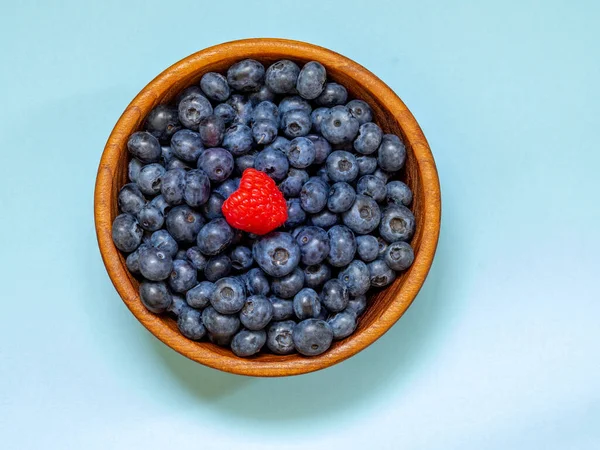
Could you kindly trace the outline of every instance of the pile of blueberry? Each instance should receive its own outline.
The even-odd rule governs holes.
[[[125,254],[127,267],[140,281],[139,293],[142,303],[153,313],[174,313],[181,333],[191,340],[208,339],[217,345],[230,346],[235,355],[247,357],[267,349],[276,354],[300,353],[309,356],[324,353],[333,342],[353,334],[359,317],[366,308],[368,290],[385,287],[412,264],[415,255],[408,242],[415,231],[415,218],[409,208],[413,192],[398,178],[406,157],[405,145],[397,135],[385,134],[373,120],[370,106],[360,99],[349,100],[345,86],[327,81],[326,70],[319,62],[310,61],[301,68],[290,60],[277,61],[266,69],[260,62],[248,59],[233,64],[224,75],[212,72],[202,76],[200,83],[181,91],[174,104],[157,106],[146,118],[145,131],[134,132],[129,139],[129,181],[118,193],[119,216],[113,222],[112,235],[115,246]],[[241,174],[249,167],[265,173],[276,182],[287,203],[287,221],[280,229],[261,236],[231,227],[221,211],[224,201],[239,188]]]

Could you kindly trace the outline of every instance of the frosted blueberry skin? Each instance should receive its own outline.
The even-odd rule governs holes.
[[[252,296],[248,297],[240,313],[240,320],[243,326],[250,330],[261,330],[267,326],[273,317],[273,306],[266,296],[259,295],[257,296]]]
[[[399,241],[393,243],[388,246],[384,255],[384,260],[389,267],[396,272],[408,269],[412,264],[414,260],[414,253],[412,247],[407,242]]]
[[[365,262],[358,260],[354,260],[343,270],[338,273],[338,278],[347,288],[350,296],[355,297],[366,294],[370,287],[370,272]]]
[[[265,84],[273,93],[280,94],[284,94],[288,93],[292,94],[296,92],[296,84],[300,73],[300,69],[297,64],[289,60],[280,60],[273,64],[267,69],[265,77]]]
[[[142,240],[143,231],[135,217],[130,214],[122,214],[117,216],[113,222],[112,229],[112,238],[115,245],[118,249],[126,253],[132,252],[141,244]]]
[[[234,64],[227,70],[227,81],[230,87],[237,91],[244,92],[255,92],[262,86],[265,75],[265,70],[263,65],[258,61],[250,59],[245,59]]]
[[[193,340],[201,340],[206,334],[206,329],[203,323],[201,312],[191,308],[184,308],[179,314],[177,322],[178,327],[182,334],[186,337]]]
[[[132,156],[143,163],[151,163],[159,161],[162,152],[159,140],[149,132],[142,131],[138,132],[135,132],[128,138],[127,147]]]
[[[200,83],[200,87],[205,95],[211,100],[219,102],[224,102],[229,98],[230,92],[230,88],[225,77],[219,73],[209,72],[202,76]]]
[[[321,264],[309,266],[304,269],[305,281],[306,286],[315,289],[319,289],[327,280],[331,278],[331,267],[327,264],[323,263]]]
[[[236,356],[245,357],[249,357],[259,352],[266,343],[266,332],[263,330],[254,331],[250,330],[242,330],[234,336],[231,342],[231,349]]]
[[[341,311],[345,309],[349,300],[349,292],[346,284],[337,279],[329,279],[324,285],[321,294],[321,299],[323,304],[327,309],[328,311],[337,312]]]
[[[318,62],[312,61],[305,64],[299,73],[296,85],[296,89],[301,97],[311,100],[316,98],[321,94],[325,87],[326,79],[326,70],[324,66]]]
[[[215,288],[215,284],[209,281],[203,281],[187,291],[186,296],[186,301],[190,307],[199,309],[203,309],[210,304],[210,300],[214,292]]]
[[[412,212],[404,206],[398,205],[389,205],[383,211],[381,219],[381,223],[379,229],[381,237],[389,243],[400,241],[405,241],[409,239],[413,236],[415,228],[415,218]]]
[[[323,320],[314,318],[301,321],[295,326],[293,332],[293,340],[296,350],[300,353],[306,356],[316,356],[328,350],[331,345],[333,338],[333,332],[329,324]]]
[[[172,302],[172,297],[164,282],[143,281],[139,287],[140,298],[145,307],[150,311],[158,314],[166,311],[170,306]]]
[[[255,242],[253,246],[253,255],[254,259],[263,271],[274,277],[282,277],[289,274],[297,267],[301,257],[300,249],[294,238],[289,233],[281,232],[271,232]]]
[[[296,323],[291,320],[285,320],[283,321],[278,321],[272,322],[267,331],[267,339],[266,346],[275,354],[283,355],[293,353],[295,349],[292,337]]]
[[[334,340],[338,340],[343,339],[351,335],[355,331],[357,324],[356,319],[356,315],[350,311],[342,311],[329,318],[327,321],[332,330]]]

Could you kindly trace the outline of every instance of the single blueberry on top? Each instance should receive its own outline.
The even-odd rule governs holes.
[[[178,106],[178,116],[181,123],[187,128],[191,130],[197,130],[201,119],[210,115],[213,113],[213,108],[209,100],[202,95],[197,94],[188,96],[181,100]]]
[[[338,274],[338,278],[348,289],[349,294],[354,297],[365,294],[370,289],[370,274],[367,265],[362,261],[358,260],[354,260],[343,270]]]
[[[403,166],[406,158],[406,149],[404,144],[397,135],[389,134],[385,134],[383,138],[378,150],[378,163],[380,168],[385,171],[392,172],[400,170]]]
[[[222,252],[232,241],[234,236],[234,232],[224,218],[218,218],[212,220],[201,229],[197,236],[197,245],[201,252],[206,255],[216,255]]]
[[[234,336],[231,342],[231,349],[236,356],[243,357],[248,357],[260,352],[260,351],[266,342],[266,332],[263,330],[251,331],[253,330],[242,330]]]
[[[165,168],[161,164],[153,163],[142,167],[137,179],[137,184],[142,193],[149,196],[157,195],[160,191],[162,177],[165,172]]]
[[[150,202],[145,205],[137,214],[137,219],[139,224],[144,230],[149,231],[155,231],[161,228],[165,221],[165,217],[160,207],[154,203]],[[157,198],[161,196],[155,197]]]
[[[291,141],[287,154],[290,165],[295,168],[302,169],[306,168],[314,162],[316,154],[314,142],[306,137],[297,137]]]
[[[378,148],[381,143],[383,133],[380,127],[374,123],[370,122],[362,124],[359,129],[359,133],[353,144],[355,150],[359,153],[366,155],[374,153]]]
[[[415,218],[412,212],[404,206],[391,204],[384,209],[381,220],[380,230],[380,234],[386,241],[390,243],[398,241],[405,241],[411,238],[414,233],[415,227]]]
[[[300,69],[295,63],[289,60],[280,60],[273,64],[267,69],[265,77],[265,84],[271,91],[278,94],[293,93],[295,92],[296,85]]]
[[[245,59],[234,64],[227,70],[227,83],[234,89],[241,92],[253,92],[258,90],[262,86],[265,73],[264,66],[258,61],[250,59]]]
[[[204,118],[199,122],[198,131],[203,144],[207,147],[215,147],[222,143],[225,130],[225,122],[218,116],[213,114]]]
[[[408,269],[412,264],[414,260],[414,253],[412,248],[407,242],[399,241],[391,244],[387,247],[384,260],[391,269],[395,271],[402,271]]]
[[[353,232],[347,227],[343,225],[336,225],[329,229],[328,233],[330,240],[330,252],[328,258],[328,263],[335,267],[342,267],[348,265],[354,258],[356,251],[356,241]]]
[[[118,195],[118,205],[121,212],[135,215],[140,211],[145,204],[146,200],[139,188],[135,183],[128,183],[121,188]]]
[[[352,186],[345,182],[337,182],[332,185],[329,194],[327,206],[330,211],[336,213],[341,213],[348,210],[354,203],[356,196],[356,192]]]
[[[193,163],[196,162],[199,156],[204,149],[204,148],[200,134],[191,130],[183,129],[174,134],[171,140],[171,147],[175,156],[184,161]]]
[[[128,149],[133,157],[144,163],[148,163],[157,162],[160,158],[162,152],[160,144],[157,138],[148,132],[142,131],[138,132],[134,132],[129,138],[127,144]]]
[[[324,66],[318,62],[312,61],[305,64],[299,73],[296,85],[296,89],[301,97],[311,100],[317,98],[324,89],[326,81],[326,70]]]
[[[360,124],[358,120],[352,115],[347,107],[343,106],[335,106],[327,111],[324,115],[320,125],[320,129],[323,136],[332,144],[348,144],[354,140],[358,132]]]
[[[343,223],[354,232],[358,234],[367,234],[375,230],[380,223],[381,219],[381,211],[378,204],[370,197],[361,194],[357,195],[354,203],[350,209],[342,214]]]
[[[329,324],[320,319],[307,319],[297,324],[294,328],[292,337],[296,350],[300,353],[306,356],[316,356],[326,351],[331,345],[333,338],[333,332]]]
[[[166,311],[170,306],[172,302],[172,296],[168,290],[164,282],[154,282],[144,281],[140,283],[139,290],[140,298],[145,307],[153,313],[161,313]]]
[[[236,123],[229,127],[225,132],[223,139],[223,147],[230,151],[232,154],[237,156],[245,154],[251,150],[253,145],[253,139],[252,130],[246,125],[240,123]]]
[[[238,277],[225,277],[216,281],[215,285],[215,289],[210,300],[212,305],[219,313],[226,314],[234,314],[242,309],[246,301],[246,295],[245,286],[242,280]]]
[[[332,107],[338,105],[342,105],[347,102],[348,93],[345,87],[337,83],[333,82],[328,82],[325,86],[323,90],[319,96],[315,100],[315,104],[327,107]]]
[[[161,143],[168,143],[172,135],[181,128],[181,123],[179,122],[177,109],[166,105],[158,105],[149,113],[146,119],[146,130],[156,137]]]
[[[262,269],[268,274],[275,277],[281,277],[286,275],[293,271],[300,261],[300,248],[294,239],[289,233],[281,232],[272,232],[258,239],[253,246],[253,255],[255,260]]]
[[[353,117],[354,117],[358,120],[360,124],[371,122],[372,118],[372,113],[371,109],[367,103],[361,100],[356,99],[349,102],[346,106],[350,111]]]
[[[287,157],[281,151],[268,147],[256,155],[255,164],[255,169],[264,172],[272,178],[277,181],[283,180],[288,172],[289,168],[289,163]]]
[[[230,94],[230,89],[226,79],[223,75],[215,72],[208,72],[201,77],[200,86],[206,96],[213,101],[222,102],[226,101]]]
[[[412,201],[413,196],[412,192],[408,186],[404,183],[400,181],[395,180],[387,183],[386,188],[386,198],[389,203],[394,203],[398,205],[409,206]]]
[[[227,179],[233,171],[234,165],[234,160],[232,154],[223,148],[216,147],[206,149],[200,156],[198,159],[198,168],[203,170],[207,174],[210,181],[217,182],[221,182]]]
[[[240,313],[240,321],[248,330],[261,330],[270,322],[273,316],[273,305],[265,295],[255,295],[247,298],[245,303]]]
[[[324,229],[314,226],[308,226],[302,228],[295,238],[300,248],[302,263],[308,265],[312,265],[321,263],[328,256],[330,248],[328,233]]]
[[[330,279],[324,284],[321,295],[321,299],[324,306],[331,312],[339,312],[346,308],[349,298],[349,291],[346,284],[337,279]]]
[[[344,181],[345,182],[352,182],[358,175],[358,165],[355,156],[349,152],[341,150],[336,150],[329,155],[326,162],[327,166],[327,173],[330,179],[336,182]]]
[[[168,231],[178,242],[189,243],[193,243],[204,222],[202,216],[197,212],[193,210],[187,205],[180,205],[171,209],[167,215],[166,220],[166,227]]]

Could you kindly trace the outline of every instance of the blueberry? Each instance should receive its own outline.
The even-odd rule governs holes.
[[[286,138],[282,136],[279,136],[275,138],[275,140],[268,147],[273,149],[278,150],[287,155],[288,150],[290,145],[290,141]]]
[[[340,150],[336,150],[329,155],[326,161],[327,169],[327,173],[330,179],[335,182],[341,182],[339,181],[349,182],[353,181],[358,175],[358,165],[354,155],[346,151]]]
[[[135,217],[130,214],[122,214],[117,216],[113,222],[112,229],[112,238],[115,245],[121,251],[129,253],[134,251],[140,244],[142,240],[143,231]]]
[[[197,212],[193,210],[187,205],[180,205],[170,210],[166,218],[166,227],[168,231],[178,242],[189,243],[193,243],[204,222],[202,216]]]
[[[118,197],[118,205],[121,212],[135,215],[140,211],[145,204],[146,200],[139,188],[135,183],[130,183],[123,186],[119,192]]]
[[[171,304],[167,310],[173,314],[178,317],[187,309],[191,309],[183,297],[173,295]]]
[[[256,155],[252,154],[245,154],[247,155],[240,156],[236,158],[235,163],[236,173],[241,176],[245,170],[249,168],[254,168]]]
[[[387,250],[388,244],[380,235],[378,238],[377,236],[378,246],[378,258],[383,258]]]
[[[283,299],[275,296],[271,296],[268,300],[272,303],[273,309],[273,320],[278,321],[290,319],[294,317],[293,300]]]
[[[257,295],[248,297],[240,313],[240,320],[243,326],[250,330],[261,330],[270,322],[273,316],[273,304],[263,295]]]
[[[160,158],[162,152],[160,144],[157,138],[148,132],[142,131],[140,132],[136,132],[131,135],[128,140],[127,145],[129,151],[133,157],[144,163],[148,163],[157,162]]]
[[[263,330],[254,331],[248,330],[242,330],[234,336],[231,342],[231,348],[234,354],[240,357],[249,357],[259,352],[266,343],[266,332]]]
[[[367,299],[365,295],[361,295],[350,299],[347,306],[346,311],[354,313],[356,316],[360,316],[365,310],[367,305]]]
[[[304,286],[304,272],[299,268],[297,268],[286,276],[273,279],[271,286],[273,293],[280,298],[289,299],[294,297]]]
[[[324,209],[327,203],[329,188],[326,182],[318,178],[312,178],[303,185],[300,194],[300,199],[302,207],[307,213],[317,213]]]
[[[317,171],[315,176],[319,178],[325,182],[329,184],[331,181],[331,179],[329,177],[326,166],[321,166]]]
[[[178,113],[177,109],[166,105],[158,105],[149,113],[146,119],[146,130],[156,137],[161,142],[168,143],[175,132],[182,128],[178,118]]]
[[[234,160],[232,154],[223,148],[216,147],[206,149],[200,156],[198,159],[198,168],[203,170],[209,177],[210,181],[217,182],[221,182],[228,178],[233,171],[234,165]]]
[[[338,275],[338,279],[345,284],[348,289],[349,295],[355,297],[365,294],[370,289],[370,274],[367,265],[362,261],[358,260],[354,260],[343,270]]]
[[[337,225],[328,230],[328,234],[330,239],[330,251],[328,259],[329,264],[335,267],[342,267],[348,265],[354,258],[356,251],[356,241],[353,232],[347,227],[343,225]]]
[[[347,211],[353,204],[356,197],[356,193],[353,187],[345,182],[337,182],[331,186],[328,199],[327,206],[330,211],[336,213],[341,213]]]
[[[246,301],[246,295],[245,286],[242,280],[237,277],[225,277],[216,281],[215,285],[215,289],[210,300],[213,307],[219,312],[223,314],[233,314],[239,312],[243,307]]]
[[[347,311],[339,312],[327,320],[327,322],[332,330],[333,334],[333,339],[338,340],[345,338],[352,334],[356,328],[357,325],[356,320],[356,316],[354,313]]]
[[[286,320],[284,321],[273,322],[270,326],[267,332],[267,340],[266,345],[272,352],[279,355],[291,354],[295,350],[292,336],[296,323],[291,320]]]
[[[322,306],[320,298],[316,291],[310,288],[303,288],[294,296],[293,303],[294,312],[297,318],[301,320],[317,317],[320,314]]]
[[[253,106],[251,102],[244,95],[234,94],[227,100],[227,104],[231,106],[234,110],[236,114],[234,119],[234,123],[248,124],[251,119],[253,111]]]
[[[146,248],[149,245],[145,244],[141,244],[138,248],[128,255],[126,259],[126,265],[129,271],[134,274],[139,274],[139,255],[142,249]]]
[[[186,296],[186,301],[188,305],[194,308],[202,309],[206,307],[210,304],[210,300],[214,292],[215,288],[215,284],[209,281],[203,281],[187,291]]]
[[[200,231],[197,236],[197,245],[201,252],[206,255],[216,255],[222,252],[225,248],[231,244],[234,236],[234,232],[224,218],[217,218],[206,224]]]
[[[190,164],[176,157],[172,157],[165,165],[165,170],[178,169],[189,169],[191,168]]]
[[[151,234],[150,241],[150,245],[157,249],[165,252],[172,257],[174,257],[178,251],[178,245],[174,238],[169,234],[167,230],[161,229]]]
[[[357,193],[373,198],[375,201],[380,202],[384,200],[386,196],[386,184],[379,178],[372,175],[366,175],[361,177],[357,183]]]
[[[202,97],[203,93],[200,87],[201,86],[192,85],[183,90],[182,92],[177,95],[176,99],[176,103],[179,103],[185,99],[196,96],[201,95]]]
[[[164,163],[168,163],[174,156],[173,150],[172,149],[170,145],[168,146],[161,146],[161,156],[162,160]]]
[[[256,122],[260,120],[269,120],[274,122],[279,123],[279,110],[277,106],[273,102],[269,101],[263,101],[255,106],[253,111],[252,118],[252,123]]]
[[[185,308],[180,314],[177,321],[177,324],[180,331],[184,336],[192,340],[200,340],[206,335],[206,329],[202,321],[202,313],[192,308]]]
[[[357,156],[356,159],[359,171],[360,176],[373,174],[377,168],[377,160],[375,157],[363,156]]]
[[[165,217],[161,210],[157,205],[152,203],[148,203],[143,207],[137,215],[137,219],[141,227],[145,230],[150,231],[154,231],[159,230],[163,226],[165,221]]]
[[[230,105],[226,103],[221,103],[215,107],[213,113],[222,119],[225,125],[229,125],[235,120],[236,116],[236,112],[234,108]]]
[[[388,242],[405,241],[411,238],[414,233],[415,227],[415,219],[413,214],[407,207],[400,205],[389,205],[383,212],[381,220],[380,231],[380,235]]]
[[[324,283],[321,295],[321,299],[324,306],[331,312],[338,312],[345,309],[349,300],[349,292],[346,284],[339,280],[335,279],[331,279]]]
[[[281,60],[269,66],[266,72],[265,81],[266,86],[273,92],[278,94],[293,93],[296,91],[296,85],[300,71],[300,69],[294,62],[287,60]]]
[[[245,59],[234,64],[227,70],[227,83],[234,89],[241,92],[253,92],[258,90],[263,83],[265,72],[264,66],[258,61],[250,59]]]
[[[229,348],[233,337],[233,335],[222,335],[224,336],[215,335],[208,333],[208,338],[210,342],[216,345]]]
[[[164,215],[171,206],[166,201],[163,195],[157,195],[157,196],[153,198],[150,202],[150,206],[151,205],[157,208],[160,212],[160,213]],[[162,188],[162,184],[161,182],[161,186]]]
[[[342,214],[343,223],[354,232],[358,234],[367,234],[373,231],[380,223],[382,215],[378,204],[370,197],[358,194],[351,208]]]
[[[177,205],[182,203],[183,201],[186,184],[186,170],[179,168],[175,168],[166,171],[162,177],[160,189],[162,196],[167,203],[171,205]]]
[[[307,319],[297,324],[294,329],[292,335],[295,348],[300,353],[306,356],[316,356],[326,351],[331,345],[333,338],[333,333],[331,327],[324,320],[316,319]]]
[[[157,195],[160,191],[161,187],[161,179],[165,172],[165,168],[160,164],[156,163],[152,163],[142,167],[137,179],[137,184],[141,192],[146,195],[151,196]]]
[[[188,261],[182,260],[175,260],[173,263],[172,270],[169,276],[169,286],[174,292],[181,293],[187,291],[197,284],[197,271]]]
[[[226,336],[231,336],[236,333],[240,326],[240,321],[237,315],[226,315],[218,312],[211,306],[207,306],[202,313],[202,321],[208,332],[215,336],[225,337]]]
[[[300,109],[294,109],[283,113],[281,120],[281,128],[286,137],[290,138],[294,138],[302,136],[306,136],[310,132],[312,125],[310,114]]]
[[[143,163],[139,160],[135,158],[132,158],[128,165],[128,177],[130,181],[135,182],[136,182],[140,171],[143,166]]]
[[[204,149],[201,136],[200,134],[194,131],[183,129],[174,134],[171,140],[171,147],[175,156],[183,161],[192,163],[196,162],[199,156]]]
[[[323,90],[319,96],[315,99],[315,103],[322,106],[328,107],[332,107],[338,105],[342,105],[347,102],[348,93],[345,87],[337,83],[333,82],[328,82],[325,86]]]
[[[210,99],[217,102],[222,102],[226,101],[230,94],[230,89],[226,79],[223,75],[215,72],[208,72],[201,77],[200,86],[204,94]]]
[[[290,142],[290,144],[287,155],[290,165],[295,168],[303,169],[311,165],[314,161],[316,155],[315,146],[312,140],[305,137],[297,137]]]
[[[361,100],[356,100],[356,99],[349,102],[346,106],[350,111],[353,117],[357,119],[361,125],[372,121],[372,113],[371,109],[367,103]]]
[[[235,123],[225,131],[223,142],[223,147],[230,151],[232,154],[237,156],[245,154],[251,150],[253,145],[253,139],[252,130],[246,125],[239,123]]]
[[[252,105],[256,105],[264,101],[271,101],[271,102],[275,101],[276,97],[275,93],[274,93],[265,85],[261,85],[258,90],[249,94],[248,98],[252,104]]]
[[[389,245],[386,251],[384,259],[387,265],[394,271],[402,271],[408,269],[412,264],[414,260],[414,253],[412,247],[406,242],[398,241],[400,242],[395,242]]]
[[[187,205],[194,207],[198,207],[205,204],[209,199],[211,184],[208,176],[202,169],[194,169],[187,172],[185,179],[184,199]]]
[[[208,260],[204,271],[204,275],[207,280],[214,282],[224,277],[228,276],[231,272],[232,267],[230,258],[224,254],[220,254],[212,257]]]
[[[254,122],[252,126],[252,135],[256,143],[260,145],[267,145],[271,143],[277,135],[278,131],[278,127],[277,123],[273,120],[266,119],[262,119]]]
[[[293,168],[289,170],[287,177],[280,183],[279,188],[283,194],[286,198],[295,197],[299,196],[303,185],[308,181],[309,177],[308,173],[306,171]]]
[[[324,163],[331,152],[331,146],[328,141],[323,138],[324,137],[318,136],[313,134],[306,137],[313,142],[315,149],[315,153],[314,164],[319,164],[319,165]]]
[[[200,122],[203,118],[213,114],[213,109],[209,100],[202,95],[197,94],[195,95],[191,95],[181,100],[178,106],[178,116],[180,121],[185,127],[196,131]]]
[[[350,110],[344,106],[335,106],[327,111],[322,119],[320,127],[322,135],[332,144],[348,144],[354,140],[358,132],[360,126],[358,120],[352,116]]]
[[[149,280],[156,281],[161,281],[167,279],[169,276],[173,267],[173,259],[167,252],[148,246],[141,250],[139,256],[139,268],[142,276]]]
[[[232,267],[237,270],[246,270],[250,269],[254,261],[253,260],[252,252],[250,248],[243,246],[237,246],[231,251],[230,258],[232,263]]]
[[[323,119],[328,111],[329,111],[329,108],[323,107],[322,107],[314,109],[311,114],[311,118],[313,129],[316,133],[321,133],[321,126]]]
[[[306,215],[305,211],[301,208],[300,200],[296,198],[288,199],[287,201],[288,217],[285,223],[285,227],[294,228],[302,224],[306,221]]]
[[[155,282],[143,281],[139,287],[139,292],[141,300],[145,307],[150,311],[158,314],[166,311],[170,306],[172,302],[172,296],[168,290],[164,282]]]
[[[214,190],[218,193],[226,199],[238,189],[240,184],[240,178],[236,178],[234,179],[229,179],[225,181]]]
[[[256,156],[255,163],[255,169],[264,172],[277,181],[281,181],[287,175],[289,168],[289,163],[287,157],[280,151],[267,147]]]
[[[378,259],[368,264],[371,286],[376,287],[384,287],[388,285],[394,281],[396,277],[395,272],[391,269],[387,265],[384,260]]]
[[[328,229],[333,226],[339,223],[339,216],[326,209],[316,214],[313,214],[310,219],[310,223],[315,226],[325,229]]]
[[[380,178],[386,184],[391,176],[391,174],[382,170],[379,168],[377,168],[373,174],[374,176]]]
[[[210,196],[208,200],[205,204],[201,206],[200,210],[205,217],[210,220],[218,218],[223,217],[222,210],[222,206],[225,200],[221,194],[213,192]]]
[[[355,150],[359,153],[366,155],[374,153],[378,148],[382,140],[383,133],[380,127],[374,123],[368,121],[360,126],[358,135],[353,144]]]
[[[379,244],[377,238],[372,235],[364,235],[356,237],[357,247],[357,252],[359,257],[365,262],[370,262],[374,260],[378,257],[379,251]]]
[[[246,289],[249,295],[265,295],[269,294],[270,288],[269,282],[264,272],[259,268],[253,268],[244,274],[243,277],[245,283]]]
[[[323,285],[325,282],[331,278],[331,271],[330,267],[326,264],[318,264],[316,265],[309,266],[304,269],[305,281],[306,286],[311,288],[316,289]]]
[[[320,264],[328,255],[330,249],[328,233],[324,229],[314,226],[308,226],[303,228],[296,236],[296,241],[300,248],[302,263],[308,265]]]
[[[271,232],[255,242],[253,246],[253,255],[255,260],[262,269],[269,275],[276,277],[281,277],[291,273],[298,264],[300,260],[300,250],[298,245],[294,239],[289,233],[281,232]]]
[[[290,96],[283,98],[279,104],[280,117],[282,117],[285,113],[289,111],[298,109],[303,111],[307,113],[307,114],[311,114],[312,108],[308,102],[299,96]]]
[[[311,100],[316,98],[321,94],[324,89],[326,81],[326,70],[324,66],[318,62],[312,61],[305,64],[299,73],[296,85],[296,89],[301,97]]]
[[[378,150],[378,163],[380,168],[385,171],[392,172],[400,170],[403,166],[406,159],[406,150],[405,146],[398,136],[391,134],[387,134],[383,136],[381,144]]]
[[[207,263],[207,258],[202,254],[197,246],[192,246],[185,251],[185,259],[187,259],[194,268],[200,271],[203,271]]]
[[[186,250],[181,249],[179,250],[178,250],[173,259],[174,260],[187,260]]]
[[[388,203],[393,203],[398,205],[409,206],[412,201],[413,196],[412,192],[408,186],[404,183],[400,181],[390,181],[386,186],[386,196]]]
[[[199,134],[203,144],[207,147],[215,147],[222,143],[225,130],[225,122],[218,116],[212,114],[202,119],[199,124],[198,129],[198,134]]]

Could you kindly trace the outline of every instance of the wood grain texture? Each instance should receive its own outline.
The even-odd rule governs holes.
[[[277,39],[250,39],[221,44],[198,52],[171,66],[149,83],[134,99],[121,116],[110,135],[102,156],[96,180],[94,213],[98,242],[103,260],[112,282],[128,308],[147,329],[167,345],[192,360],[223,371],[245,375],[270,377],[295,375],[315,371],[338,363],[362,350],[379,338],[402,316],[417,295],[429,271],[436,249],[440,228],[441,206],[439,181],[434,160],[425,137],[412,114],[396,94],[383,82],[362,66],[345,57],[324,48],[301,42]],[[169,102],[183,88],[198,82],[203,74],[210,71],[224,72],[232,63],[245,58],[254,58],[266,65],[283,58],[290,59],[302,64],[311,60],[319,61],[326,67],[329,78],[346,86],[351,97],[360,98],[368,102],[373,109],[374,119],[385,132],[402,135],[408,152],[406,165],[399,177],[410,186],[414,194],[412,209],[416,218],[416,231],[411,243],[415,251],[415,263],[387,289],[372,296],[367,310],[361,318],[356,332],[347,339],[335,343],[327,353],[316,357],[305,357],[298,355],[281,356],[264,354],[248,359],[238,358],[230,350],[205,342],[195,342],[187,339],[179,333],[175,320],[167,316],[157,316],[147,311],[139,299],[137,280],[128,273],[124,258],[113,244],[111,237],[111,225],[117,214],[117,196],[119,188],[126,182],[128,157],[126,146],[129,135],[141,127],[146,116],[156,105]]]

